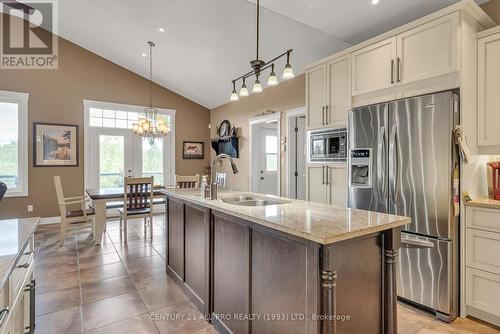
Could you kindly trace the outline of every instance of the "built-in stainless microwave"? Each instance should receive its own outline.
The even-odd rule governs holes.
[[[330,129],[312,130],[308,132],[308,141],[309,145],[308,150],[308,162],[312,163],[317,162],[323,163],[330,162],[346,162],[347,158],[347,128],[336,128],[334,129]]]

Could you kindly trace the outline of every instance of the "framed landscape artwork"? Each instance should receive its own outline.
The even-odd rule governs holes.
[[[34,146],[33,150],[35,167],[52,166],[78,166],[78,126],[76,125],[55,124],[45,123],[33,123],[33,134]]]
[[[198,142],[184,141],[183,144],[183,159],[204,159],[204,143],[202,142]]]

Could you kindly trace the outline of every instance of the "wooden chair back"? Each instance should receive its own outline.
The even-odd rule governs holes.
[[[124,209],[125,215],[127,211],[133,210],[150,208],[152,210],[153,197],[154,191],[153,187],[154,181],[154,177],[150,177],[132,178],[126,177],[124,180]]]
[[[216,175],[215,179],[215,183],[217,183],[219,188],[225,188],[226,182],[226,176],[227,174],[223,172],[217,172]]]
[[[179,188],[198,188],[199,186],[199,182],[200,178],[199,174],[197,174],[193,176],[182,176],[176,175],[176,187]]]

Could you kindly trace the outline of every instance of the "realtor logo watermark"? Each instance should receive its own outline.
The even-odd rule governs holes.
[[[0,53],[0,69],[58,69],[58,31],[57,0],[33,0],[26,2],[21,2],[13,0],[5,0],[0,3],[0,12],[2,14]]]

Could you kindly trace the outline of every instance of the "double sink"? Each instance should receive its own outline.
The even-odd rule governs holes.
[[[237,196],[233,196],[220,199],[225,203],[233,205],[246,206],[259,206],[278,205],[283,204],[290,203],[290,201],[279,199],[263,197],[256,196],[244,194]]]

